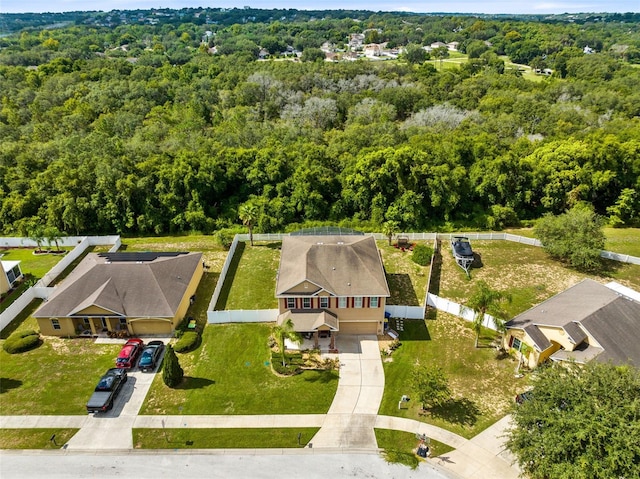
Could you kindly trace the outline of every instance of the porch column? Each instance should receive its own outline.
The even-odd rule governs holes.
[[[331,333],[330,342],[330,349],[335,349],[335,332],[333,332]]]
[[[319,332],[316,330],[314,333],[314,345],[317,350],[319,347]]]

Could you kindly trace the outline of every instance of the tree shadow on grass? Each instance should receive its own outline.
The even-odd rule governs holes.
[[[420,304],[413,284],[409,275],[402,273],[387,273],[386,275],[388,284],[391,291],[391,300],[396,304],[415,306],[419,306]]]
[[[437,296],[439,295],[440,290],[440,286],[442,271],[442,255],[440,242],[438,239],[438,245],[437,249],[434,253],[430,275],[429,286],[429,290],[428,292]]]
[[[312,375],[307,374],[303,374],[304,379],[306,382],[315,383],[317,382],[325,384],[338,379],[338,375],[337,371],[329,370],[324,371],[319,371],[318,374]]]
[[[0,378],[0,394],[7,392],[12,389],[20,388],[19,387],[23,385],[22,381],[14,379],[8,378]]]
[[[204,378],[196,378],[188,376],[184,376],[183,381],[176,389],[188,390],[195,389],[203,389],[207,387],[215,384],[215,381],[210,379]]]
[[[474,426],[481,412],[474,402],[466,398],[460,398],[456,399],[451,399],[442,405],[434,407],[429,410],[432,416],[449,422],[463,426]]]

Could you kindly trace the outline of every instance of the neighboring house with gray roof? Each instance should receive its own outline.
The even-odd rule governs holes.
[[[640,303],[609,288],[593,280],[586,279],[581,282],[517,316],[506,324],[505,346],[521,352],[523,343],[528,346],[524,361],[530,367],[535,367],[546,360],[559,361],[573,360],[581,364],[592,359],[619,364],[630,363],[640,367]]]
[[[203,274],[202,253],[177,252],[173,253],[126,253],[89,253],[34,314],[43,335],[64,336],[75,336],[82,332],[89,332],[93,335],[115,331],[125,331],[131,335],[157,334],[170,335],[185,315]]]
[[[383,334],[385,301],[390,295],[382,261],[373,236],[338,234],[334,235],[287,236],[283,238],[280,263],[276,287],[279,312],[278,325],[291,318],[297,332],[315,333],[316,339],[319,332],[326,331],[354,334]]]

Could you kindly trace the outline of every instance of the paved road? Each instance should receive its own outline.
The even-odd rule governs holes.
[[[314,452],[309,449],[301,449],[294,453],[289,450],[278,452],[264,450],[236,452],[231,454],[191,451],[184,452],[150,451],[143,453],[124,452],[120,453],[89,454],[57,452],[35,453],[0,452],[0,476],[4,479],[33,479],[94,478],[115,477],[127,479],[139,479],[145,477],[174,479],[183,477],[239,479],[293,478],[318,479],[334,478],[401,479],[457,479],[429,464],[422,464],[415,470],[400,465],[388,464],[378,455],[348,453],[344,454],[330,454]]]

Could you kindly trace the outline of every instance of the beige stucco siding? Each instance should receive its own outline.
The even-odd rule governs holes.
[[[3,294],[7,292],[10,288],[6,275],[2,269],[0,269],[0,294]]]
[[[177,326],[184,317],[185,316],[190,305],[190,298],[195,294],[201,279],[203,275],[204,269],[202,265],[199,265],[196,269],[192,278],[188,286],[180,304],[173,319],[172,324],[173,329]]]
[[[549,327],[543,326],[538,326],[539,330],[546,336],[549,341],[557,343],[562,346],[565,350],[570,351],[574,351],[575,345],[570,340],[564,329],[560,328]],[[528,339],[528,342],[531,342],[531,339]]]
[[[50,318],[39,318],[37,319],[40,332],[41,334],[47,336],[75,336],[76,333],[73,321],[71,318],[58,318],[57,320],[60,326],[60,329],[54,329],[53,324],[53,320]]]

